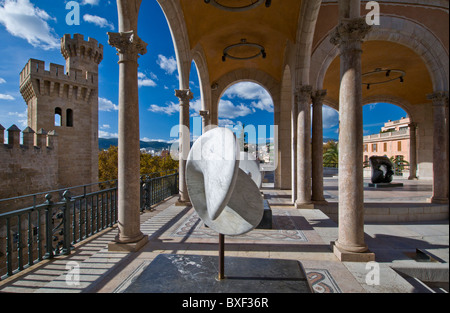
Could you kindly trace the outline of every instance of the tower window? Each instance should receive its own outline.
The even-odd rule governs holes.
[[[61,125],[62,119],[62,112],[61,108],[57,107],[56,109],[55,107],[54,120],[54,126],[63,126]]]
[[[68,127],[73,127],[73,110],[71,109],[67,109],[66,114],[66,120],[67,118],[66,125]]]

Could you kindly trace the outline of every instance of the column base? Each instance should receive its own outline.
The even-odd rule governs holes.
[[[136,242],[131,242],[123,243],[116,241],[115,241],[108,243],[108,251],[113,252],[136,252],[142,248],[148,241],[148,235],[144,235],[143,237]]]
[[[419,180],[418,177],[414,176],[410,176],[409,178],[408,176],[408,180]]]
[[[175,206],[182,206],[186,207],[188,206],[192,206],[192,203],[189,201],[185,201],[177,200],[177,203],[176,201]]]
[[[314,200],[313,198],[312,203],[315,205],[327,205],[328,203],[329,202],[324,199]]]
[[[298,209],[314,209],[314,204],[311,202],[300,202],[296,201],[295,204],[295,208]]]
[[[427,201],[428,203],[439,204],[447,204],[449,203],[449,199],[447,198],[442,198],[434,197],[430,197],[432,198],[428,198]]]
[[[336,256],[341,262],[368,262],[375,261],[375,254],[369,250],[367,250],[363,252],[350,252],[336,246],[335,242],[330,243],[333,249],[333,252]]]

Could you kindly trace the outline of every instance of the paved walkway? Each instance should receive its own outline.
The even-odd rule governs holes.
[[[448,220],[433,222],[377,223],[367,223],[365,227],[366,241],[372,251],[376,253],[376,264],[339,262],[331,251],[330,242],[337,239],[337,224],[318,209],[305,209],[297,210],[290,205],[290,191],[280,191],[265,187],[263,191],[272,207],[274,228],[270,230],[257,229],[243,236],[233,237],[226,237],[226,256],[296,260],[300,261],[315,292],[357,293],[372,292],[377,293],[410,292],[441,292],[442,285],[437,283],[448,279],[449,243],[449,231]],[[120,253],[107,251],[107,244],[113,239],[117,232],[115,228],[107,230],[86,242],[78,245],[71,255],[57,258],[29,268],[23,273],[0,283],[0,292],[92,292],[103,293],[122,292],[144,270],[158,254],[217,255],[218,237],[213,231],[205,227],[192,208],[174,206],[176,198],[171,198],[156,207],[154,211],[141,214],[141,230],[149,236],[149,243],[137,253]],[[326,194],[333,195],[336,182],[330,179],[326,184]],[[79,284],[74,284],[72,272],[79,265],[80,275]],[[419,262],[424,255],[415,253],[418,248],[432,258],[431,262]],[[386,200],[385,191],[370,191],[371,198],[381,197]],[[430,196],[427,186],[420,195],[422,198]],[[379,268],[379,281],[373,274]],[[328,200],[332,202],[334,197],[330,196]],[[390,193],[394,197],[398,194]]]

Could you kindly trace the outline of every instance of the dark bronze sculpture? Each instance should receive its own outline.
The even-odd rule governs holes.
[[[386,183],[392,183],[394,173],[393,168],[393,164],[387,156],[373,156],[369,158],[372,171],[372,176],[371,180],[373,184]]]

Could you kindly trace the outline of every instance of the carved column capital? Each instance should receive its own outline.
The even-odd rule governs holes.
[[[340,46],[357,42],[357,43],[361,43],[372,27],[366,23],[365,18],[356,18],[354,19],[344,19],[335,29],[330,39],[330,42],[335,45]]]
[[[427,99],[432,101],[433,102],[433,106],[448,106],[449,96],[448,97],[448,92],[435,92],[431,94],[429,94],[427,95]]]
[[[312,97],[313,106],[314,105],[322,105],[323,103],[323,101],[327,94],[327,90],[317,90],[313,92],[311,97]]]
[[[417,123],[413,122],[412,122],[408,124],[408,128],[409,127],[411,131],[415,131],[417,128]]]
[[[310,102],[312,94],[312,86],[308,85],[302,85],[297,88],[295,92],[295,99],[297,103],[299,103]]]
[[[112,32],[108,32],[109,39],[108,40],[108,44],[116,48],[119,56],[121,57],[121,61],[130,60],[137,60],[139,56],[137,55],[143,55],[147,53],[147,44],[136,34],[133,31],[123,32],[116,33]]]
[[[175,96],[180,99],[180,105],[182,105],[188,103],[189,103],[189,101],[193,99],[193,94],[190,89],[184,89],[180,90],[175,90]]]
[[[200,116],[201,116],[205,119],[208,117],[209,113],[209,111],[207,110],[200,110],[199,112]]]

